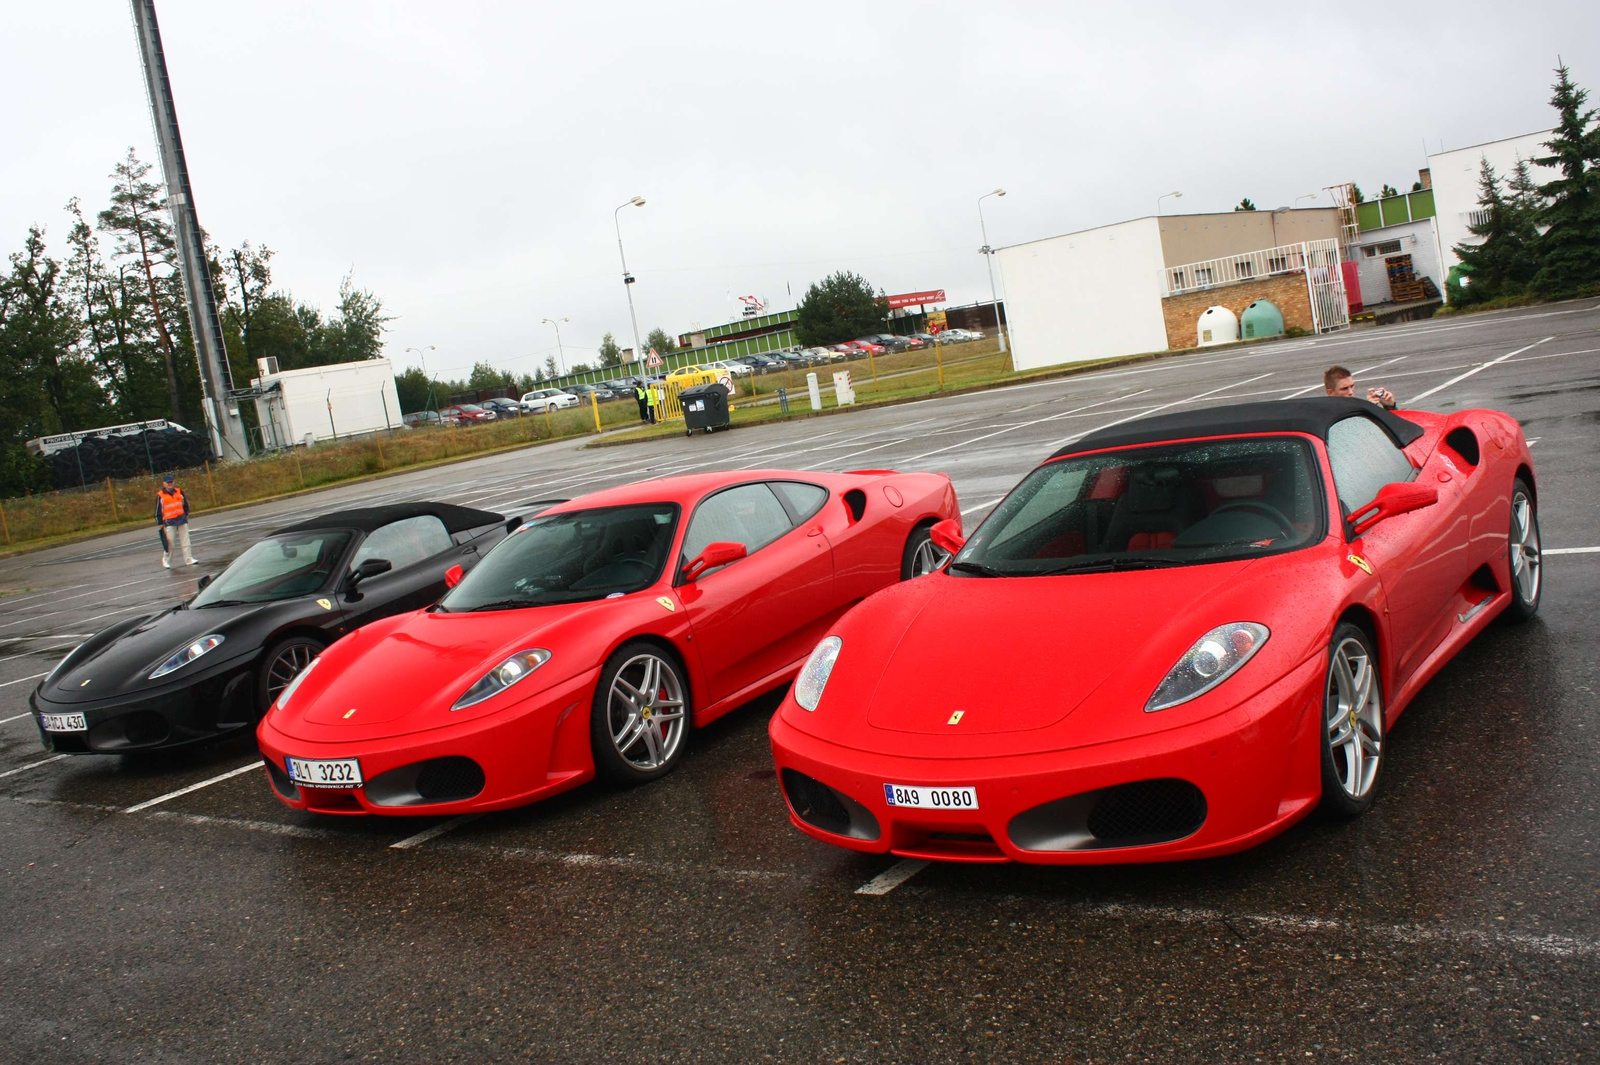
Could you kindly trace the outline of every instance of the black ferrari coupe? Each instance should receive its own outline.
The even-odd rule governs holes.
[[[112,624],[75,648],[37,687],[29,699],[46,749],[61,753],[121,753],[171,748],[208,740],[252,727],[281,691],[328,643],[376,619],[429,605],[465,571],[521,521],[494,513],[442,503],[421,502],[336,512],[278,530],[251,546],[215,577],[202,577],[198,595],[180,606]]]

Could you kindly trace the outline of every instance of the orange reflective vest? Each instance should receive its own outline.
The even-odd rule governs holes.
[[[185,512],[185,500],[182,489],[169,493],[158,489],[158,504],[160,508],[161,522],[166,524],[183,517]]]

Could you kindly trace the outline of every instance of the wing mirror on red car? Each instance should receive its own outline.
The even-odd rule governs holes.
[[[1353,534],[1359,536],[1380,522],[1388,518],[1418,510],[1437,503],[1439,493],[1435,487],[1409,482],[1395,482],[1383,486],[1371,502],[1350,514],[1348,521]]]
[[[458,585],[462,580],[464,576],[464,570],[461,565],[457,564],[448,568],[444,576],[444,581],[446,585],[447,589],[452,589]]]
[[[745,544],[734,542],[714,542],[707,545],[698,556],[685,565],[682,574],[684,580],[693,580],[708,570],[725,565],[745,557],[748,553]]]
[[[951,554],[959,552],[966,542],[959,519],[944,519],[932,526],[930,530],[930,537],[933,543],[941,549]]]

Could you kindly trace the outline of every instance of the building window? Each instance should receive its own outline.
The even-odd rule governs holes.
[[[1241,259],[1236,262],[1235,266],[1237,276],[1241,279],[1247,279],[1253,277],[1253,264],[1251,260],[1247,259]]]
[[[1210,285],[1214,283],[1214,272],[1211,267],[1205,266],[1195,268],[1195,283],[1198,285]]]
[[[1384,256],[1400,253],[1402,246],[1400,240],[1392,240],[1362,247],[1364,254],[1369,258]]]
[[[1280,273],[1287,272],[1289,268],[1287,256],[1275,255],[1269,257],[1268,262],[1269,273]]]

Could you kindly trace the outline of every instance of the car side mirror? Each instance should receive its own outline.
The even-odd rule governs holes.
[[[389,560],[378,558],[368,558],[361,563],[348,575],[347,586],[352,588],[364,581],[390,571],[393,567]]]
[[[444,576],[444,581],[446,585],[447,589],[452,589],[458,585],[462,580],[464,576],[464,569],[459,563],[448,568]]]
[[[966,542],[959,519],[952,519],[941,520],[930,528],[930,538],[935,545],[952,555],[960,551]]]
[[[202,591],[212,583],[213,575],[207,574],[200,577],[197,583],[197,591]]]
[[[707,545],[697,557],[689,562],[683,569],[682,574],[684,580],[691,582],[707,570],[725,565],[745,557],[748,553],[745,544],[734,542],[714,542]]]
[[[1418,510],[1436,503],[1438,499],[1437,488],[1412,482],[1395,482],[1383,486],[1372,501],[1349,515],[1348,521],[1353,535],[1359,536],[1385,519]]]

